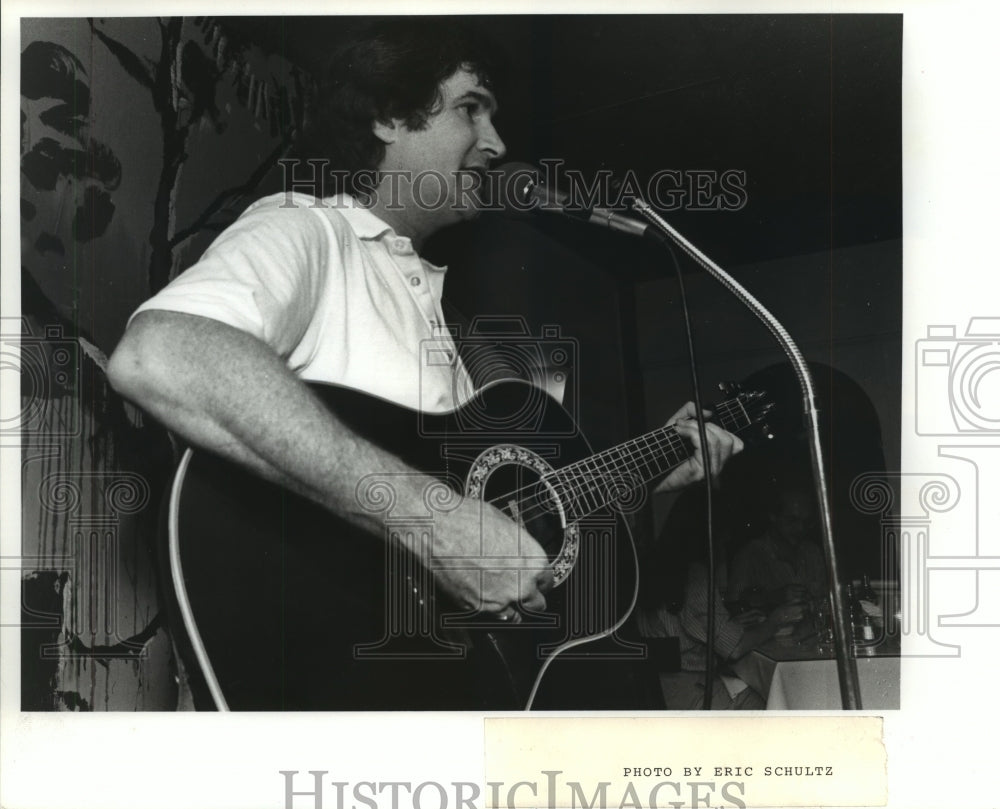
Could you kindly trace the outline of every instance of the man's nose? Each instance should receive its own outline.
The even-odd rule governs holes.
[[[495,127],[490,119],[486,119],[482,126],[479,141],[477,145],[480,150],[490,155],[494,159],[502,158],[506,153],[506,146],[500,136]]]

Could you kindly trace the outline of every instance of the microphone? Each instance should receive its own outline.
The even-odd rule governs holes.
[[[512,162],[501,165],[496,171],[500,179],[499,202],[505,212],[521,215],[532,210],[552,212],[631,235],[662,241],[662,234],[647,222],[624,215],[600,206],[581,207],[573,205],[569,195],[553,186],[546,185],[540,178],[539,168],[526,163]]]

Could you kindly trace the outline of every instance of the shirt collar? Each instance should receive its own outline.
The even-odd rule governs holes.
[[[395,230],[369,210],[361,205],[356,198],[347,194],[340,194],[327,198],[326,202],[342,214],[358,238],[365,240],[376,240],[388,234],[395,235]],[[444,272],[448,269],[447,265],[435,265],[421,257],[421,261],[426,268],[433,271]]]
[[[326,199],[327,203],[342,214],[356,235],[362,239],[377,239],[388,232],[394,232],[392,227],[376,216],[369,210],[361,205],[354,197],[347,194],[339,194]]]

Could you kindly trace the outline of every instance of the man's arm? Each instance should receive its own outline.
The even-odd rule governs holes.
[[[353,523],[381,535],[379,516],[361,509],[354,496],[357,480],[371,472],[399,473],[400,505],[416,507],[422,505],[422,491],[429,480],[343,425],[266,344],[237,329],[211,319],[179,313],[153,310],[136,314],[110,360],[108,374],[112,386],[187,441],[232,460],[320,504]],[[487,555],[503,556],[520,547],[520,555],[511,559],[512,571],[488,571],[480,583],[480,570],[434,570],[442,587],[465,606],[496,612],[519,602],[531,610],[545,607],[540,589],[546,557],[541,547],[512,521],[488,505],[469,501],[439,518],[435,533],[437,554],[479,556],[480,535]]]

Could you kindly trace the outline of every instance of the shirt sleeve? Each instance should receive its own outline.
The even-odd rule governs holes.
[[[278,198],[268,198],[252,206],[216,239],[200,260],[137,310],[167,310],[211,318],[251,334],[269,345],[281,356],[287,357],[302,338],[314,314],[331,258],[330,228],[317,211],[306,206],[280,207]]]

